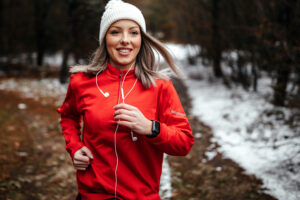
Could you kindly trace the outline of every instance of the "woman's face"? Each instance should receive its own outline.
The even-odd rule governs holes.
[[[141,46],[141,33],[139,25],[135,22],[131,20],[119,20],[112,24],[108,30],[105,39],[107,51],[109,55],[109,60],[111,64],[115,67],[119,68],[121,70],[125,70],[129,69],[131,65],[135,62],[136,58]]]

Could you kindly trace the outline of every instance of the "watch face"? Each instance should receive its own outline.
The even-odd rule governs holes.
[[[148,135],[147,137],[153,138],[157,136],[160,132],[160,123],[153,120],[152,121],[152,135]]]

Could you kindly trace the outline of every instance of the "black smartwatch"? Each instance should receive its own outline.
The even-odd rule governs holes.
[[[152,138],[157,137],[155,136],[159,135],[160,131],[160,123],[156,121],[152,120],[151,119],[152,123],[152,134],[151,135],[147,135],[147,137]]]

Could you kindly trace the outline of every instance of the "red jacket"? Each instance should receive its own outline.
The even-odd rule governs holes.
[[[178,156],[184,156],[189,152],[194,142],[192,132],[177,94],[171,81],[157,80],[157,87],[152,86],[148,89],[143,88],[142,84],[138,81],[130,93],[125,100],[125,103],[136,107],[150,120],[155,120],[160,122],[160,134],[154,138],[149,138],[145,136],[134,133],[138,140],[132,141],[130,130],[126,127],[120,126],[118,129],[116,139],[118,157],[117,182],[117,195],[119,199],[155,200],[160,199],[159,194],[159,186],[162,167],[163,153]],[[61,115],[62,134],[64,135],[66,142],[66,148],[72,157],[77,150],[84,146],[90,149],[94,157],[86,171],[77,171],[77,180],[79,193],[82,195],[82,199],[96,200],[114,197],[115,189],[115,179],[116,157],[114,146],[114,134],[116,127],[116,122],[113,117],[115,111],[112,107],[120,102],[120,89],[122,80],[125,73],[114,67],[108,64],[108,68],[98,75],[98,85],[105,92],[109,92],[109,97],[104,97],[100,92],[96,86],[96,80],[95,76],[90,76],[83,73],[72,74],[65,101],[58,111]],[[133,86],[136,79],[133,69],[126,76],[123,87],[125,96]],[[81,118],[83,121],[82,140],[80,136],[81,130],[80,126]]]

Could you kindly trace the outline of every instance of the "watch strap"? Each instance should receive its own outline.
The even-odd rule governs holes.
[[[152,138],[157,137],[159,135],[160,131],[160,123],[154,120],[150,120],[152,121],[152,134],[151,135],[147,135],[147,137]]]

